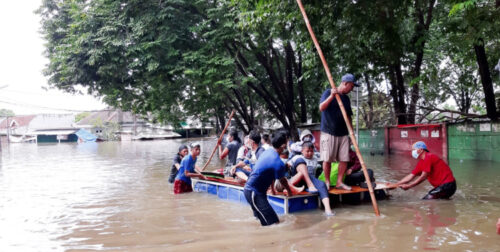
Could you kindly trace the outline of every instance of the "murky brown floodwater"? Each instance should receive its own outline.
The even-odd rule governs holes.
[[[392,200],[378,201],[382,216],[375,218],[371,204],[336,206],[337,217],[326,219],[319,210],[284,216],[280,225],[264,228],[253,217],[249,206],[233,202],[220,200],[216,196],[200,193],[173,195],[172,186],[167,183],[172,158],[182,140],[167,140],[150,142],[111,142],[88,144],[14,144],[2,146],[0,169],[0,251],[122,250],[135,251],[331,251],[359,250],[382,251],[434,250],[477,251],[500,251],[500,235],[496,234],[495,224],[500,215],[500,167],[497,163],[473,161],[452,161],[451,165],[458,182],[458,191],[451,201],[420,201],[421,197],[432,187],[426,182],[414,190],[404,191],[392,191]],[[410,171],[415,163],[409,155],[404,157],[392,156],[365,156],[366,163],[375,170],[378,180],[396,180]],[[198,162],[203,165],[214,145],[215,140],[203,140],[202,155]],[[222,165],[215,157],[210,168]]]

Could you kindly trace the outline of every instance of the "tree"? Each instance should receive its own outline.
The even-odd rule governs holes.
[[[84,118],[90,115],[90,112],[84,112],[77,114],[75,117],[75,122],[78,122]]]
[[[8,109],[0,109],[0,117],[8,117],[15,116],[15,114],[12,110]]]
[[[498,115],[495,100],[495,90],[493,86],[492,73],[495,63],[488,55],[489,54],[497,58],[500,56],[499,50],[500,46],[498,42],[498,34],[500,34],[500,22],[497,17],[500,15],[500,5],[498,1],[476,0],[468,0],[466,1],[448,1],[453,4],[449,14],[451,21],[458,25],[457,29],[453,31],[462,36],[461,44],[473,48],[484,95],[484,100],[488,117],[493,120],[498,120]]]

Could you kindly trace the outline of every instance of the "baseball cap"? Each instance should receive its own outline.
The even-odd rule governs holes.
[[[342,76],[342,80],[340,81],[345,82],[351,82],[355,85],[353,86],[359,87],[359,85],[356,80],[354,76],[355,75],[353,75],[349,73]]]
[[[427,150],[427,148],[426,144],[422,141],[417,141],[419,142],[414,143],[412,147],[414,148],[412,149],[423,149]]]
[[[201,144],[198,142],[194,142],[190,144],[190,148],[195,148],[196,146],[201,147]]]

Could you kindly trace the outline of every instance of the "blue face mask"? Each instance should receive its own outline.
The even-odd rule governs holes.
[[[415,149],[413,150],[412,151],[412,156],[414,159],[418,159],[419,155],[417,152],[419,150]]]

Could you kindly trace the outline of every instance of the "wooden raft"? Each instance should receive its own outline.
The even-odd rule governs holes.
[[[329,190],[329,194],[339,195],[346,194],[359,193],[363,192],[367,192],[370,191],[366,188],[362,188],[358,186],[352,186],[351,185],[352,189],[351,191],[341,189],[337,189],[333,188]],[[389,183],[385,182],[378,182],[380,183],[376,183],[375,191],[378,190],[394,189],[398,187],[394,184]]]

